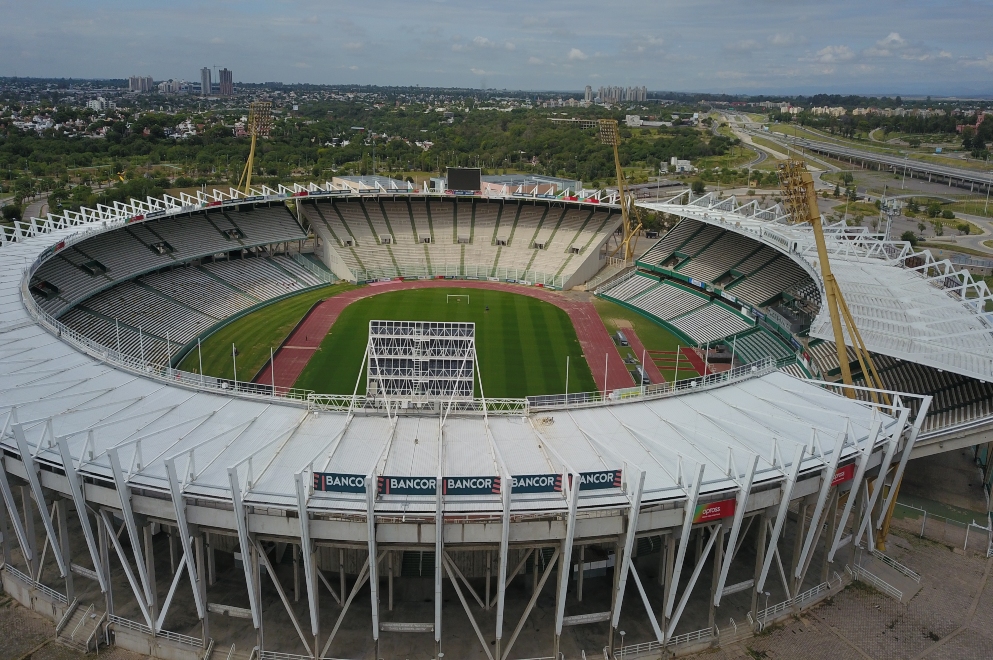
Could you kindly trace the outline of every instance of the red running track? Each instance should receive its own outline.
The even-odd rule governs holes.
[[[292,387],[344,308],[356,300],[391,291],[419,288],[470,288],[498,290],[534,297],[557,306],[569,315],[598,389],[603,390],[605,379],[605,354],[606,358],[606,391],[634,386],[633,380],[592,303],[571,300],[559,293],[541,288],[485,281],[457,280],[418,280],[414,281],[397,281],[371,285],[339,294],[318,303],[274,354],[276,387]],[[255,383],[270,384],[273,380],[271,365],[267,364],[255,379]]]
[[[644,368],[652,384],[658,384],[666,382],[666,380],[650,355],[646,350],[643,344],[638,337],[633,327],[623,328],[624,333],[628,341],[629,345],[638,360],[642,362]]]

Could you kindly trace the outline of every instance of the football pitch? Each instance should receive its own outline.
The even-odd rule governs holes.
[[[350,394],[355,387],[367,341],[369,320],[455,321],[475,323],[477,355],[485,396],[495,398],[561,393],[566,390],[566,357],[570,357],[568,392],[592,391],[596,388],[569,316],[556,306],[531,297],[502,291],[453,287],[416,289],[389,292],[358,300],[344,309],[297,381],[295,387],[323,393]],[[362,373],[358,392],[365,393],[365,378]],[[461,295],[459,301],[448,296]]]

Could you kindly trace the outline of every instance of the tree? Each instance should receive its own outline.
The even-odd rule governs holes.
[[[921,233],[922,236],[925,231],[927,226],[925,222],[921,221],[918,221],[917,225],[920,235]]]
[[[941,217],[944,219],[954,219],[955,217],[954,212],[949,209],[945,209],[941,211]]]
[[[971,228],[969,224],[970,223],[962,222],[957,225],[957,229],[959,230],[962,235],[969,235]]]
[[[916,246],[918,242],[918,238],[913,232],[909,230],[904,232],[901,236],[901,240],[910,243],[911,246]]]
[[[836,184],[833,194],[834,198],[839,198],[841,194],[839,185]]]
[[[941,206],[940,202],[936,201],[932,201],[928,203],[926,209],[926,213],[929,218],[934,218],[938,217],[941,213]]]
[[[705,193],[705,186],[704,182],[700,179],[695,179],[691,184],[691,189],[693,193],[699,195]]]
[[[10,222],[21,219],[22,210],[20,206],[15,204],[8,204],[2,208],[2,216],[5,221]]]

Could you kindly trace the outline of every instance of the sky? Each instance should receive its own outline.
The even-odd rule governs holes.
[[[0,0],[0,76],[96,78],[121,78],[133,75],[198,80],[201,66],[232,68],[236,82],[398,85],[568,91],[603,85],[646,85],[649,90],[758,94],[839,93],[925,95],[993,95],[993,2],[900,0],[683,0],[528,0],[477,1],[463,0],[199,0],[30,0]]]

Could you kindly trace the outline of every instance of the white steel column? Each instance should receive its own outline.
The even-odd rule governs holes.
[[[820,517],[824,509],[828,494],[832,486],[832,482],[837,470],[846,437],[851,429],[850,424],[845,433],[840,433],[835,443],[831,457],[826,463],[823,473],[821,486],[804,544],[794,572],[794,578],[798,579],[802,577],[807,556],[811,552],[815,536],[820,528]],[[800,524],[802,529],[803,521],[801,516]],[[801,585],[797,584],[796,589]]]
[[[145,595],[145,604],[148,605],[152,602],[151,589],[145,567],[145,562],[130,501],[130,490],[121,468],[118,452],[116,448],[112,448],[107,451],[107,455],[110,461],[115,482],[122,507],[122,515],[130,539],[138,573]],[[121,554],[122,563],[127,563],[125,556]],[[113,540],[117,540],[115,535]]]
[[[784,484],[778,512],[766,550],[760,574],[755,587],[758,592],[763,591],[766,579],[773,559],[777,552],[778,540],[781,533],[787,516],[792,494],[807,447],[799,444],[795,449],[790,471]],[[791,593],[787,593],[788,598]]]
[[[254,629],[261,631],[261,615],[257,598],[256,584],[253,575],[253,569],[249,558],[254,551],[248,532],[246,516],[241,496],[237,467],[229,467],[228,472],[232,495],[232,502],[242,556],[247,588]]]
[[[740,485],[736,505],[735,513],[729,536],[727,554],[722,563],[719,579],[717,583],[713,604],[715,608],[719,606],[731,563],[734,558],[737,540],[739,534],[758,461],[760,456],[755,455],[746,473],[744,481]]]
[[[553,657],[558,657],[563,624],[566,597],[571,570],[572,547],[575,534],[575,523],[578,504],[578,499],[581,475],[575,472],[571,477],[569,489],[569,508],[566,527],[566,533],[559,565],[559,583],[557,587],[557,591]]]
[[[366,510],[369,557],[369,571],[372,625],[373,638],[375,643],[378,657],[379,647],[379,618],[378,567],[378,558],[376,538],[375,510],[376,490],[376,475],[374,470],[366,478]]]
[[[615,630],[618,626],[626,586],[627,576],[631,568],[631,557],[637,530],[641,499],[646,475],[645,471],[640,471],[633,492],[629,511],[623,555],[614,603],[614,610],[611,617],[611,628]]]
[[[297,497],[297,504],[301,535],[300,553],[303,557],[304,568],[311,627],[311,632],[315,640],[314,648],[316,652],[319,629],[318,611],[319,601],[318,586],[315,578],[313,562],[313,550],[309,527],[309,517],[307,507],[307,498],[308,488],[303,479],[304,471],[294,474]],[[293,591],[297,591],[295,579]]]
[[[668,620],[672,615],[676,593],[693,523],[694,514],[706,465],[701,463],[684,506],[684,515],[678,549],[675,557],[674,572],[668,586],[668,593],[665,604],[664,614]]]
[[[49,508],[45,499],[38,476],[38,467],[30,450],[21,424],[13,424],[11,428],[25,469],[27,479],[36,503],[59,569],[61,577],[65,578],[68,572],[68,567],[64,559],[60,546],[49,512]]]
[[[202,578],[196,568],[191,542],[191,535],[186,516],[186,505],[183,497],[182,488],[179,482],[174,458],[165,460],[165,465],[170,488],[170,492],[175,511],[180,540],[184,555],[184,561],[188,571],[198,616],[202,622],[206,615],[206,606],[203,600],[199,583]]]

